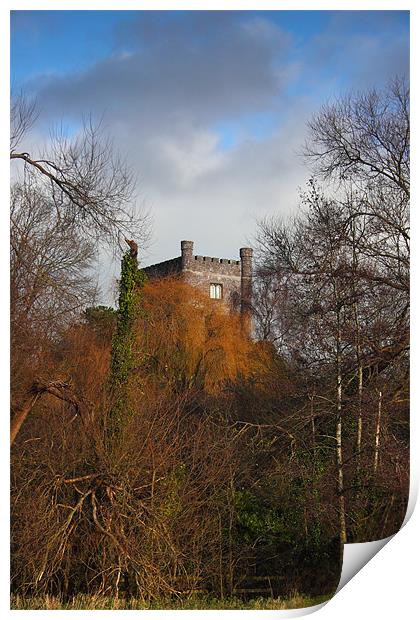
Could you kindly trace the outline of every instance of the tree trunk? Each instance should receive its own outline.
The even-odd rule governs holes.
[[[379,460],[380,436],[381,415],[382,413],[382,391],[379,391],[378,398],[378,405],[376,425],[375,436],[375,446],[374,461],[374,465],[373,470],[375,476],[377,471]]]
[[[343,454],[342,449],[342,365],[341,342],[341,330],[340,311],[338,311],[337,320],[336,358],[336,364],[337,374],[336,378],[337,382],[336,402],[337,410],[336,435],[337,480],[337,488],[339,500],[339,517],[340,541],[343,545],[347,542],[345,509],[344,492]]]
[[[12,418],[10,428],[10,445],[12,446],[16,437],[19,432],[22,425],[30,413],[34,405],[41,396],[46,393],[50,394],[63,401],[67,402],[73,406],[77,414],[81,415],[82,423],[86,422],[82,413],[82,403],[70,390],[70,384],[62,381],[45,381],[38,378],[32,385],[27,394],[27,396],[22,407],[16,410]]]
[[[37,401],[41,395],[41,393],[32,393],[25,401],[21,408],[15,411],[10,424],[10,446],[12,446],[16,437],[19,432],[21,427],[31,411]]]
[[[356,349],[357,365],[358,387],[357,416],[357,432],[356,449],[357,471],[359,474],[360,468],[361,455],[362,447],[363,416],[363,371],[361,351],[360,340],[360,326],[358,316],[358,311],[357,304],[355,304],[354,311],[357,334]]]
[[[352,283],[352,291],[354,299],[353,307],[354,321],[356,332],[356,352],[357,366],[358,388],[357,413],[357,428],[356,451],[357,475],[359,477],[361,461],[363,421],[362,402],[363,394],[363,370],[362,361],[361,338],[361,333],[359,317],[359,311],[357,299],[357,276],[359,265],[357,250],[356,233],[356,223],[354,219],[351,222],[352,261],[352,268],[353,272]]]

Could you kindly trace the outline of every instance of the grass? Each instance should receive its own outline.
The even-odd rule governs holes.
[[[208,596],[194,597],[183,599],[173,599],[145,601],[140,599],[108,597],[101,595],[86,595],[80,594],[65,602],[57,597],[46,596],[40,597],[25,597],[18,595],[11,595],[11,609],[18,610],[85,610],[89,609],[96,610],[159,610],[228,609],[243,609],[264,610],[295,609],[317,605],[329,599],[332,595],[315,597],[311,598],[297,594],[289,598],[257,598],[250,600],[245,600],[237,598],[219,599]]]

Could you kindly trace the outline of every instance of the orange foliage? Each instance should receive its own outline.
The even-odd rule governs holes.
[[[90,325],[80,324],[69,328],[61,342],[55,360],[55,376],[70,378],[77,392],[90,402],[98,404],[102,402],[105,387],[109,373],[111,348],[109,339],[102,338],[94,332]]]
[[[137,337],[139,349],[144,355],[143,363],[148,371],[178,389],[195,386],[204,389],[210,393],[216,393],[222,390],[228,382],[249,376],[255,370],[253,359],[254,344],[244,333],[241,327],[240,315],[230,312],[219,302],[206,297],[196,288],[174,278],[168,278],[149,282],[145,285],[143,293],[143,315],[139,320]]]

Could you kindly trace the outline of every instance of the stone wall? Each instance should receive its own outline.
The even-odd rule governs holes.
[[[208,297],[210,296],[210,284],[222,284],[222,300],[213,300],[217,303],[224,303],[230,308],[237,311],[240,311],[241,289],[241,269],[239,261],[229,261],[226,259],[219,259],[208,257],[194,256],[192,261],[184,268],[182,272],[186,282],[197,287]]]
[[[181,263],[181,257],[176,257],[176,258],[152,265],[143,269],[148,278],[152,279],[156,278],[169,277],[181,273],[182,266]]]

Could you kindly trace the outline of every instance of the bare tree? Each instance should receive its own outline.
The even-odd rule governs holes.
[[[377,416],[374,404],[377,378],[384,375],[388,398],[406,382],[395,380],[391,371],[404,363],[408,348],[408,308],[407,289],[391,269],[397,262],[397,257],[389,254],[385,263],[386,242],[382,248],[377,237],[379,256],[366,251],[373,242],[372,220],[354,216],[354,200],[339,201],[326,198],[312,181],[308,194],[303,197],[306,211],[289,222],[266,220],[260,224],[259,237],[263,266],[274,282],[287,281],[287,295],[270,308],[270,317],[281,311],[281,324],[289,326],[282,339],[277,339],[275,332],[269,336],[280,352],[295,361],[309,385],[309,419],[315,425],[317,402],[325,401],[324,408],[335,421],[335,440],[337,485],[341,542],[346,542],[348,534],[347,513],[351,495],[347,489],[365,484],[353,471],[353,460],[358,472],[375,445],[376,455],[383,446],[375,439],[382,434],[383,416]],[[277,287],[269,291],[268,300],[274,299]],[[328,435],[333,436],[331,426]]]
[[[380,315],[383,333],[374,335],[381,342],[370,348],[369,358],[381,360],[374,367],[384,369],[390,356],[394,360],[401,355],[405,355],[409,348],[410,233],[409,214],[410,186],[410,120],[409,89],[406,80],[396,77],[382,93],[375,90],[349,95],[323,107],[309,123],[309,137],[304,153],[318,176],[338,180],[344,191],[349,224],[352,232],[350,241],[353,248],[353,286],[365,286],[365,292],[379,313],[372,324],[377,324]],[[353,306],[357,337],[356,348],[358,361],[359,411],[357,450],[360,455],[362,440],[362,396],[363,392],[362,347],[358,302]],[[379,311],[378,300],[387,298],[386,312]]]
[[[37,187],[16,184],[11,189],[11,291],[12,319],[21,322],[29,322],[34,326],[43,323],[48,331],[56,329],[68,319],[69,313],[73,315],[80,312],[87,303],[92,303],[95,293],[95,287],[92,283],[91,271],[95,257],[95,251],[92,242],[84,239],[65,217],[57,214],[53,202],[40,192]]]
[[[48,150],[35,155],[19,149],[20,144],[36,119],[36,106],[21,96],[12,104],[11,117],[12,124],[10,160],[22,162],[26,176],[31,178],[31,183],[36,182],[52,200],[58,212],[77,228],[80,233],[96,241],[113,246],[117,243],[122,244],[125,236],[131,236],[141,242],[145,242],[148,234],[148,216],[137,212],[133,206],[134,196],[135,180],[132,172],[124,160],[119,156],[111,139],[106,136],[100,123],[95,124],[91,118],[84,120],[80,129],[72,139],[68,138],[63,131],[51,132]]]
[[[304,151],[308,159],[313,162],[316,173],[326,178],[335,178],[344,182],[350,179],[370,186],[379,184],[391,187],[398,187],[408,198],[410,193],[410,150],[409,88],[404,79],[395,78],[384,92],[379,92],[374,89],[342,97],[333,103],[324,105],[309,123],[309,137]]]
[[[25,136],[29,131],[36,121],[38,116],[37,105],[35,100],[30,100],[21,93],[21,94],[13,99],[11,105],[11,113],[10,118],[11,122],[10,137],[10,154],[14,153]]]
[[[347,202],[348,216],[363,233],[359,235],[358,253],[364,257],[359,269],[360,275],[373,282],[383,283],[395,289],[409,293],[410,230],[409,223],[410,176],[410,138],[409,89],[404,79],[396,78],[382,93],[374,90],[349,95],[322,107],[309,123],[309,135],[304,152],[309,163],[318,177],[337,180],[344,191],[343,201]]]
[[[46,354],[51,345],[71,321],[78,317],[83,309],[94,301],[96,294],[92,271],[95,258],[95,252],[92,242],[83,238],[65,217],[57,214],[54,204],[36,187],[31,187],[28,183],[23,185],[14,184],[11,194],[11,229],[10,233],[11,251],[10,307],[11,323],[11,383],[13,400],[19,400],[21,393],[27,390],[39,372],[45,373]]]

